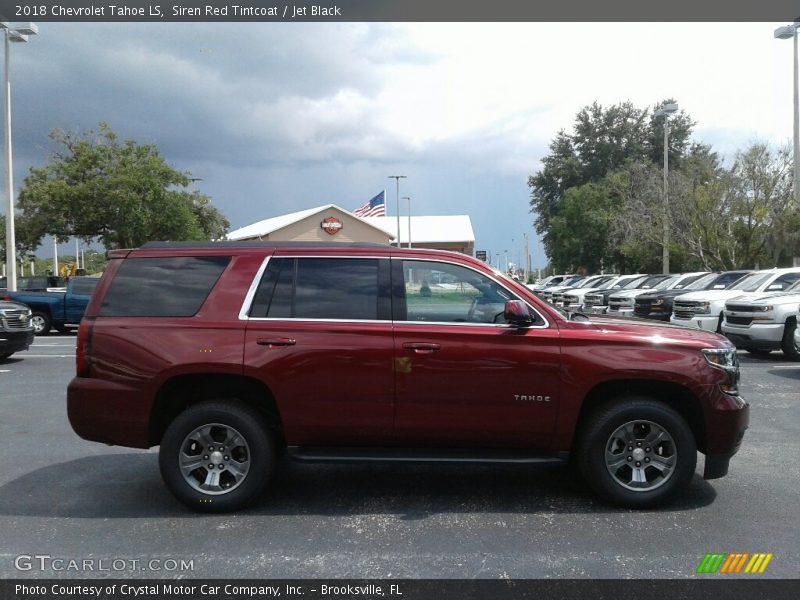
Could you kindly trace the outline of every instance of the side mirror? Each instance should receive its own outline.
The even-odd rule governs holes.
[[[504,314],[506,321],[513,325],[520,327],[528,327],[534,322],[527,306],[525,303],[519,300],[508,300],[505,305]]]

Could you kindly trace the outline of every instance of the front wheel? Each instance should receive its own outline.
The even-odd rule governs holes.
[[[786,322],[781,348],[784,354],[789,358],[793,360],[800,360],[800,346],[795,335],[798,326],[796,321]]]
[[[34,312],[32,315],[31,320],[34,330],[35,335],[48,335],[52,325],[52,321],[50,315],[44,312]]]
[[[644,508],[662,504],[688,485],[695,471],[697,456],[696,442],[689,426],[681,416],[667,405],[647,397],[627,397],[602,406],[591,414],[578,443],[578,465],[587,483],[602,497],[611,502],[633,508]]]
[[[272,435],[262,417],[256,410],[237,400],[214,400],[191,406],[179,415],[168,427],[162,440],[159,456],[161,475],[170,490],[181,502],[194,509],[209,512],[223,512],[237,510],[249,504],[262,493],[274,469],[275,453]]]

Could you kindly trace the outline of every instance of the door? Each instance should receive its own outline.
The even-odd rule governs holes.
[[[300,446],[381,445],[390,443],[394,402],[393,352],[388,259],[339,257],[301,257],[274,257],[269,260],[250,308],[246,336],[244,362],[245,373],[263,381],[273,393],[279,409],[287,444]]]
[[[546,448],[552,436],[558,408],[560,353],[557,329],[533,311],[534,325],[523,330],[507,324],[503,316],[505,301],[518,297],[497,281],[469,267],[445,262],[392,259],[395,326],[396,382],[395,435],[400,445],[413,446],[511,448]]]

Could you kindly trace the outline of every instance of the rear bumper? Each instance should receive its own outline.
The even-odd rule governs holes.
[[[4,354],[17,352],[27,350],[33,342],[35,335],[33,330],[28,331],[0,331],[0,354]]]
[[[105,380],[75,377],[68,386],[67,395],[67,412],[70,423],[74,431],[84,439],[108,444],[139,448],[149,448],[149,420],[150,406],[145,404],[140,390]]]

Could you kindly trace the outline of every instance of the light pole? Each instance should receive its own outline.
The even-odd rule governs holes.
[[[10,48],[10,42],[27,42],[28,36],[38,34],[38,28],[34,23],[28,23],[15,27],[10,26],[8,22],[0,21],[0,27],[3,31],[4,37],[4,130],[5,173],[6,213],[6,243],[7,289],[15,292],[17,288],[16,273],[16,265],[13,184],[11,130],[11,92],[9,74]]]
[[[411,197],[403,197],[403,199],[408,200],[408,248],[412,248],[411,235]]]
[[[677,112],[678,108],[678,103],[669,103],[664,105],[654,113],[654,117],[664,116],[664,138],[663,171],[663,242],[662,258],[663,274],[669,273],[669,242],[670,238],[669,231],[669,212],[668,189],[668,152],[669,130],[668,119],[670,114]]]
[[[777,28],[774,33],[775,39],[794,39],[793,86],[793,97],[794,101],[793,120],[794,137],[793,152],[794,180],[793,179],[794,195],[796,202],[800,203],[800,101],[799,97],[800,91],[798,87],[798,29],[800,26],[800,21],[795,21],[794,24]]]
[[[401,179],[408,178],[404,175],[393,175],[387,177],[396,179],[396,187],[397,209],[397,247],[400,248],[400,211],[399,180]]]

